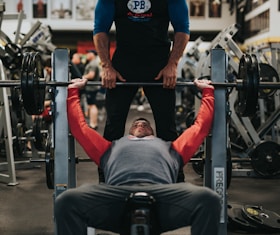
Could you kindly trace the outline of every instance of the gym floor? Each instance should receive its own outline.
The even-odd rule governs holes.
[[[53,190],[48,189],[46,185],[45,165],[42,163],[33,164],[22,167],[16,167],[16,173],[18,185],[14,186],[9,186],[4,183],[0,183],[0,235],[54,235],[53,210]],[[242,204],[259,205],[266,209],[280,214],[280,205],[279,201],[280,189],[280,179],[265,179],[257,177],[232,177],[231,184],[228,190],[228,204],[235,203]],[[77,184],[78,186],[86,182],[98,183],[98,179],[97,168],[93,162],[79,162],[76,167],[77,171]],[[191,164],[189,164],[184,168],[186,181],[199,185],[203,185],[203,179],[193,171]],[[127,126],[129,126],[132,120],[136,117],[142,116],[152,120],[152,115],[150,111],[137,111],[137,109],[132,109],[128,117]],[[189,227],[165,233],[165,235],[190,235]],[[76,153],[79,158],[88,158],[77,143]],[[103,133],[105,117],[99,124],[98,132]],[[227,234],[232,235],[243,234],[235,231],[228,230]],[[96,233],[103,234],[108,232],[102,231],[96,231]]]

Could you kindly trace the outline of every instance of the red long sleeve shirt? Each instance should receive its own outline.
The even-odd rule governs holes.
[[[201,105],[194,124],[186,130],[173,142],[167,142],[155,137],[150,139],[145,139],[141,138],[137,141],[128,137],[124,137],[119,140],[112,142],[106,140],[97,132],[90,128],[86,122],[80,104],[79,89],[68,89],[67,108],[68,120],[71,133],[83,148],[89,157],[99,166],[104,169],[105,179],[107,174],[108,184],[116,184],[131,183],[129,180],[140,182],[142,181],[149,182],[148,178],[151,178],[150,183],[172,183],[176,182],[176,177],[179,169],[183,164],[185,165],[195,153],[206,137],[211,129],[214,113],[214,89],[203,89],[202,96]],[[153,171],[160,168],[163,171]],[[135,176],[130,176],[132,172]],[[169,171],[170,175],[165,173]]]

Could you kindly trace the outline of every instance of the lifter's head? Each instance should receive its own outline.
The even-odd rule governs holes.
[[[143,118],[138,118],[134,120],[129,130],[129,134],[139,138],[142,138],[146,136],[153,135],[154,135],[154,132],[151,126],[149,121],[147,119]]]

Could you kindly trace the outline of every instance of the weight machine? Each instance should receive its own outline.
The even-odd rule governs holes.
[[[263,164],[254,164],[254,169],[233,169],[233,176],[253,176],[272,177],[280,174],[280,163],[277,159],[277,149],[279,149],[279,110],[279,92],[276,90],[259,90],[258,107],[259,107],[258,114],[261,120],[261,124],[258,128],[254,126],[252,117],[240,115],[237,107],[238,91],[235,89],[231,89],[229,97],[229,104],[230,130],[233,130],[235,135],[239,136],[239,142],[242,137],[242,146],[236,143],[237,136],[233,136],[231,144],[229,147],[231,153],[235,155],[234,157],[231,156],[234,162],[251,162],[252,159],[259,162],[263,161]],[[211,48],[223,48],[226,52],[228,59],[228,75],[227,79],[230,83],[239,72],[239,62],[243,55],[238,45],[234,42],[233,38],[239,29],[237,25],[233,24],[223,30],[213,39],[205,53],[198,53],[198,47],[201,42],[200,37],[194,44],[194,46],[190,49],[190,53],[183,57],[178,67],[181,70],[176,74],[181,75],[181,71],[187,71],[190,78],[208,76],[211,60],[211,56],[210,52]],[[262,81],[270,81],[279,82],[279,76],[277,72],[270,64],[274,64],[276,68],[279,66],[276,62],[279,51],[279,45],[272,43],[269,48],[254,48],[259,60],[267,54],[271,55],[271,60],[265,59],[270,63],[259,63]],[[274,93],[275,110],[269,116],[265,115],[266,109],[263,97]],[[275,167],[271,168],[270,158],[275,159]],[[256,157],[258,150],[262,150],[263,155]],[[267,134],[271,131],[271,137]],[[275,151],[269,149],[274,147]],[[199,102],[199,98],[195,100]],[[197,109],[195,103],[195,110]],[[268,171],[266,168],[270,168]]]
[[[22,108],[20,97],[18,93],[18,88],[12,89],[6,88],[0,89],[0,100],[1,104],[0,111],[1,124],[0,129],[0,133],[4,135],[1,140],[2,152],[5,148],[5,154],[7,157],[7,162],[0,163],[0,170],[8,170],[8,174],[1,174],[0,180],[11,185],[17,185],[15,168],[28,167],[36,165],[31,163],[38,161],[45,153],[45,152],[38,148],[37,144],[44,145],[43,140],[48,130],[38,130],[37,123],[33,123],[33,130],[29,128],[32,124],[31,117],[27,116]],[[0,52],[1,64],[1,82],[7,81],[7,77],[12,77],[12,79],[18,79],[17,74],[21,67],[23,51],[30,50],[42,51],[43,57],[46,51],[50,54],[56,48],[51,42],[51,35],[49,27],[42,25],[40,21],[35,22],[28,32],[24,35],[20,34],[22,22],[25,16],[22,11],[14,15],[3,15],[5,8],[5,3],[0,0],[0,18],[1,24],[3,19],[18,19],[18,23],[15,35],[15,39],[13,41],[1,30],[0,36],[1,38]],[[23,153],[27,157],[32,156],[31,160],[26,159],[14,161],[14,158],[18,156],[22,157]],[[27,141],[30,141],[31,145],[31,151],[28,150],[26,146]],[[42,143],[38,143],[38,139],[42,140]],[[36,132],[37,136],[33,136],[34,132]]]

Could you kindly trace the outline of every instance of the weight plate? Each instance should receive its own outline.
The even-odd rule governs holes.
[[[228,223],[227,222],[228,229],[229,229],[233,231],[237,231],[245,233],[254,233],[258,231],[260,231],[259,230],[258,226],[257,226],[252,223],[242,215],[242,210],[244,206],[240,204],[236,203],[229,203],[227,207]]]
[[[199,160],[195,160],[192,162],[192,166],[193,170],[199,175],[202,176],[204,175],[204,160],[201,160],[197,159]]]
[[[46,146],[46,139],[43,133],[40,131],[45,129],[44,124],[44,122],[43,117],[35,117],[34,121],[33,122],[32,135],[34,138],[34,145],[36,149],[40,151],[44,151]]]
[[[242,215],[251,222],[263,230],[269,232],[280,232],[280,215],[279,215],[275,212],[265,209],[264,208],[260,206],[244,205],[243,209],[242,210]]]
[[[32,55],[31,63],[31,67],[29,71],[29,80],[30,88],[32,88],[32,89],[34,100],[33,114],[40,114],[42,113],[44,109],[45,91],[45,86],[41,86],[40,83],[40,79],[44,77],[43,67],[41,57],[39,53],[37,52],[33,52]]]
[[[15,111],[17,112],[21,110],[21,102],[20,89],[13,87],[15,88],[11,88],[10,90],[11,94],[11,101],[12,105],[11,108]]]
[[[40,78],[43,78],[44,75],[43,70],[42,61],[40,56],[38,52],[32,52],[30,53],[25,53],[23,58],[21,83],[22,93],[23,104],[26,111],[29,115],[34,115],[32,114],[38,115],[42,113],[44,108],[45,92],[45,86],[40,85]]]
[[[38,98],[38,102],[40,111],[41,114],[44,110],[45,101],[46,89],[45,85],[40,84],[40,80],[44,80],[44,68],[43,63],[41,57],[39,53],[37,53],[36,56],[35,61],[36,59],[36,65],[35,70],[37,74],[36,76],[38,79],[38,84],[37,82],[38,87],[36,97]]]
[[[48,188],[50,189],[54,189],[54,151],[52,147],[51,146],[50,135],[47,141],[45,155],[46,173],[46,183]]]
[[[277,71],[271,65],[263,63],[261,63],[259,64],[260,70],[260,78],[261,82],[279,82],[279,76]],[[259,96],[262,98],[266,98],[274,95],[277,90],[278,89],[271,89],[265,88],[267,89],[259,89]]]
[[[258,96],[259,78],[260,80],[259,72],[259,68],[257,59],[255,55],[248,55],[246,54],[241,57],[239,67],[239,72],[238,76],[242,81],[242,87],[238,92],[237,112],[242,116],[251,116],[255,114],[256,112],[257,107],[258,103]]]
[[[11,110],[10,114],[11,116],[11,123],[13,139],[13,148],[14,156],[21,157],[23,157],[23,154],[26,146],[25,145],[20,139],[20,137],[23,137],[24,133],[23,129],[23,125],[18,125],[19,121],[17,115],[15,111]]]
[[[256,147],[251,153],[250,155],[251,159],[251,163],[254,170],[260,176],[268,178],[276,176],[280,174],[280,146],[278,143],[271,141],[264,141],[259,144]]]
[[[24,107],[27,113],[31,112],[30,111],[29,108],[28,103],[31,98],[30,97],[30,93],[28,85],[28,70],[30,58],[30,53],[24,53],[22,62],[21,79],[21,91],[23,102]]]

